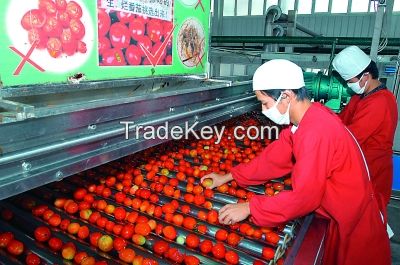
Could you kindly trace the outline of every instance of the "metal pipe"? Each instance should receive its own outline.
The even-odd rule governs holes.
[[[393,91],[397,102],[398,98],[398,94],[400,89],[400,48],[397,56],[396,67],[395,79],[394,86],[394,87]]]
[[[371,46],[370,56],[373,61],[375,61],[377,60],[378,48],[381,34],[382,30],[383,19],[385,10],[383,9],[385,9],[384,5],[379,4],[378,7],[378,9],[376,15],[374,29]]]
[[[328,71],[328,75],[331,76],[332,72],[333,65],[332,64],[335,54],[336,45],[337,41],[333,42],[331,50],[330,59],[329,67]]]
[[[296,23],[296,29],[301,30],[299,31],[303,31],[302,32],[314,37],[322,36],[322,34],[319,34],[309,29],[298,23]]]
[[[7,156],[0,157],[0,165],[12,162],[26,159],[30,158],[47,153],[56,151],[82,144],[88,143],[115,136],[120,135],[125,133],[125,127],[121,127],[121,128],[109,130],[107,131],[92,135],[85,136],[71,140],[58,143],[51,145],[42,146],[33,148],[29,150],[22,152],[13,153]],[[227,106],[233,104],[242,102],[252,100],[257,96],[252,95],[234,100],[217,104],[199,109],[189,111],[173,115],[170,115],[145,122],[139,124],[143,126],[154,124],[158,124],[163,122],[185,118],[197,114],[210,111]]]
[[[317,45],[326,44],[331,45],[337,40],[337,45],[353,45],[370,46],[372,39],[373,38],[339,37],[282,37],[255,36],[211,36],[211,43],[266,43],[289,44],[319,44]],[[388,38],[388,42],[387,46],[400,46],[400,38]]]

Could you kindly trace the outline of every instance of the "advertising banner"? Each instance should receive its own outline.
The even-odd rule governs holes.
[[[66,83],[74,76],[83,76],[87,80],[101,80],[159,76],[205,74],[208,52],[210,1],[206,0],[26,0],[4,0],[0,5],[0,16],[2,20],[3,33],[0,37],[0,79],[4,89],[11,86],[53,83]]]

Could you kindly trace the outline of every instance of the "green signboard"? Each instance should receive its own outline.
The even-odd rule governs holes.
[[[69,78],[81,72],[87,80],[100,80],[171,75],[205,74],[208,53],[210,0],[22,0],[4,0],[0,5],[0,18],[2,19],[3,33],[0,37],[0,77],[3,87],[22,85],[68,82]]]

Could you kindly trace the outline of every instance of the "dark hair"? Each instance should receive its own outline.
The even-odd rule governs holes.
[[[297,100],[300,101],[304,101],[304,100],[309,98],[308,96],[307,89],[304,87],[303,87],[299,89],[295,89],[291,90],[296,96]],[[282,92],[286,91],[282,89],[275,89],[277,90],[272,89],[270,90],[262,90],[261,92],[266,95],[271,97],[276,100],[278,99]]]
[[[371,75],[373,79],[378,79],[379,75],[379,71],[375,62],[373,61],[371,61],[369,65],[358,75],[356,76],[359,80],[365,72],[366,73],[372,74]]]

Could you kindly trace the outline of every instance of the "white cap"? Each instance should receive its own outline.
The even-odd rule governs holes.
[[[341,51],[341,52],[337,54],[333,60],[332,64],[334,68],[341,76],[346,81],[358,75],[369,65],[371,61],[370,57],[363,52],[359,47],[355,46],[349,46]]]
[[[270,90],[275,89],[290,90],[299,89],[305,86],[303,72],[301,68],[292,62],[287,60],[281,59],[275,59],[267,62],[260,66],[255,72],[253,78],[253,90]]]

